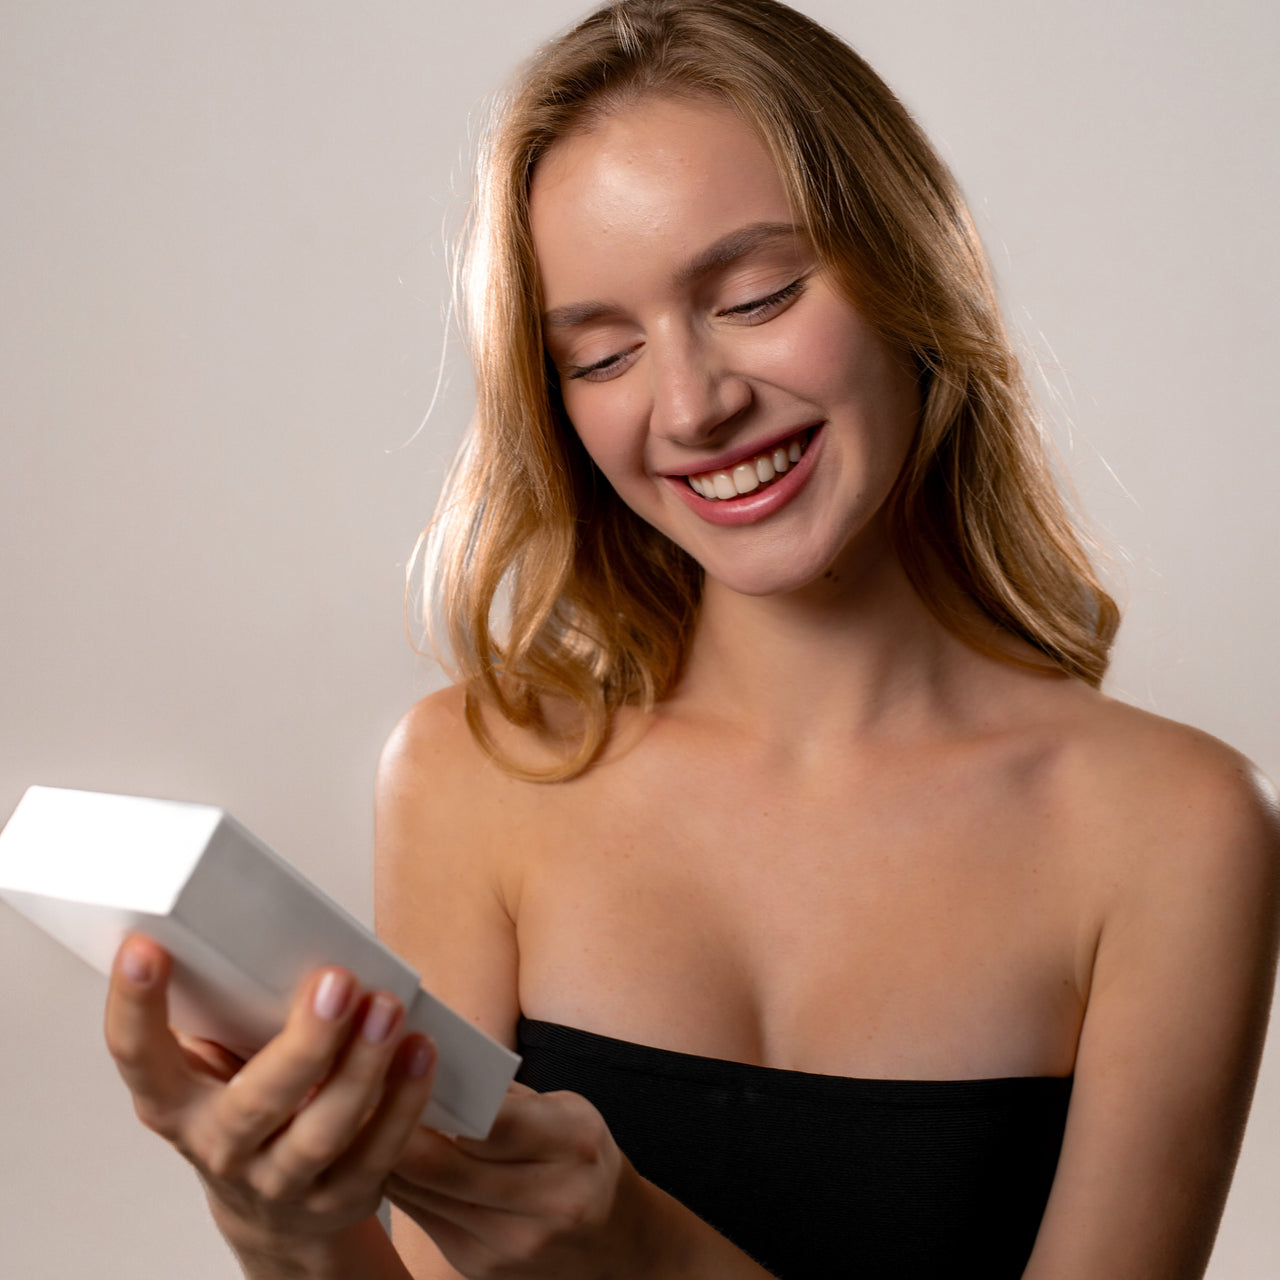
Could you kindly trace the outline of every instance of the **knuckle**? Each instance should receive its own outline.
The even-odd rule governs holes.
[[[304,1206],[308,1213],[319,1218],[329,1218],[339,1216],[347,1206],[347,1199],[330,1186],[321,1184],[307,1192],[304,1198]]]
[[[144,1058],[142,1043],[135,1037],[127,1034],[116,1028],[108,1026],[103,1034],[109,1054],[121,1068],[131,1068],[139,1066]]]
[[[336,1182],[323,1182],[314,1187],[305,1197],[305,1206],[309,1212],[322,1219],[331,1219],[347,1215],[354,1206],[368,1204],[370,1214],[376,1211],[380,1197],[374,1189],[347,1185]]]
[[[227,1135],[235,1141],[269,1132],[275,1128],[279,1122],[276,1110],[265,1100],[241,1096],[236,1098],[234,1107],[228,1109],[224,1119],[224,1125]]]
[[[314,1171],[329,1166],[340,1153],[340,1149],[334,1141],[317,1134],[295,1136],[290,1143],[289,1162],[290,1166],[300,1171]]]
[[[588,1220],[590,1207],[588,1198],[574,1189],[561,1188],[549,1199],[545,1206],[547,1217],[547,1234],[568,1234],[585,1225]]]
[[[571,1154],[581,1163],[594,1164],[599,1162],[612,1137],[599,1110],[579,1094],[561,1093],[554,1096],[561,1111],[562,1131]]]
[[[227,1125],[217,1111],[206,1109],[197,1113],[191,1124],[188,1145],[188,1158],[214,1178],[229,1182],[241,1174],[250,1152],[237,1133]]]
[[[559,1091],[544,1096],[553,1101],[565,1119],[577,1126],[587,1126],[600,1116],[598,1110],[584,1097],[580,1094],[568,1091]]]
[[[289,1133],[275,1145],[270,1163],[264,1171],[265,1185],[274,1198],[283,1199],[318,1195],[326,1185],[325,1175],[343,1151],[333,1137],[316,1133]]]
[[[509,1228],[508,1251],[510,1257],[520,1265],[532,1265],[547,1251],[554,1233],[545,1221],[534,1219],[526,1219],[519,1222],[511,1224]]]
[[[567,1197],[560,1210],[560,1219],[569,1231],[575,1231],[589,1224],[594,1219],[595,1199],[585,1186]]]
[[[268,1203],[279,1204],[296,1198],[297,1185],[291,1173],[275,1161],[264,1164],[253,1170],[249,1178],[249,1184],[260,1199]]]
[[[594,1166],[601,1162],[601,1145],[595,1135],[584,1133],[575,1133],[570,1137],[568,1142],[571,1155],[579,1165]]]
[[[299,1036],[287,1045],[282,1070],[294,1079],[308,1079],[317,1084],[327,1076],[334,1062],[341,1040],[333,1033],[319,1038]]]
[[[225,1135],[211,1141],[206,1141],[198,1154],[199,1162],[211,1175],[221,1180],[230,1180],[238,1170],[242,1162],[238,1148]]]

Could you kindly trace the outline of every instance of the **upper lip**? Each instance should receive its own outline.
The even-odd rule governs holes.
[[[771,450],[807,431],[811,431],[821,424],[816,422],[790,428],[772,436],[750,444],[746,444],[704,460],[665,469],[662,474],[675,477],[685,477],[730,469],[739,463]]]

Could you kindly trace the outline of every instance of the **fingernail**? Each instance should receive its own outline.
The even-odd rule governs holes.
[[[127,979],[135,985],[146,986],[151,982],[154,970],[151,958],[141,947],[131,945],[126,947],[121,957],[120,967]]]
[[[420,1078],[428,1073],[435,1059],[436,1052],[433,1044],[425,1038],[419,1038],[414,1044],[406,1068],[407,1076],[414,1078]]]
[[[352,992],[352,982],[348,975],[340,971],[329,970],[323,975],[316,989],[313,999],[313,1009],[318,1016],[327,1021],[335,1021],[342,1015]]]
[[[386,1039],[399,1013],[399,1002],[389,995],[379,993],[371,1001],[365,1014],[361,1029],[362,1039],[371,1044],[378,1044]]]

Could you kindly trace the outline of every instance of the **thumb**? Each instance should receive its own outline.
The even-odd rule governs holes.
[[[136,934],[126,938],[117,954],[111,973],[104,1027],[108,1049],[133,1097],[140,1116],[148,1126],[163,1132],[163,1119],[185,1103],[191,1092],[192,1082],[184,1054],[167,1023],[167,985],[173,964],[167,953],[151,940]]]

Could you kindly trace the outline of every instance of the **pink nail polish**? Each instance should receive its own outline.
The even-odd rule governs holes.
[[[351,981],[344,973],[332,970],[325,973],[318,984],[313,999],[313,1009],[318,1016],[327,1021],[335,1021],[342,1015],[351,992]]]
[[[151,959],[146,953],[136,946],[128,946],[122,954],[120,964],[121,970],[130,982],[139,986],[149,985],[153,976],[153,967]]]
[[[412,1078],[420,1078],[427,1074],[433,1063],[436,1055],[434,1047],[430,1041],[422,1039],[415,1043],[412,1050],[406,1066],[406,1074]]]
[[[373,998],[365,1014],[361,1030],[362,1039],[371,1044],[380,1043],[386,1039],[399,1013],[399,1003],[393,997],[380,993]]]

